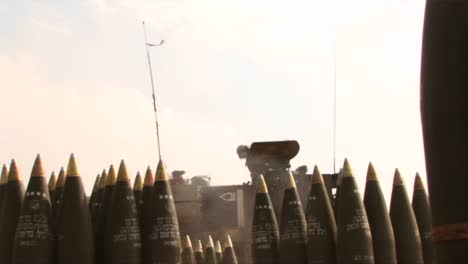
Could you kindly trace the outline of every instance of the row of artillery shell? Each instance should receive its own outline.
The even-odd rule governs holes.
[[[254,217],[252,229],[252,244],[253,263],[262,264],[271,263],[292,264],[333,263],[347,264],[358,263],[378,264],[382,263],[397,264],[433,263],[433,249],[431,237],[430,211],[427,197],[420,176],[416,176],[412,208],[399,171],[395,172],[390,211],[388,212],[373,165],[369,165],[368,176],[363,203],[349,163],[345,161],[335,204],[336,208],[334,213],[324,185],[322,177],[317,167],[314,168],[311,190],[308,199],[307,210],[303,211],[293,178],[290,174],[284,195],[280,222],[278,227],[274,211],[264,179],[260,177],[257,188]]]
[[[130,185],[130,181],[124,163],[121,163],[117,176],[112,165],[108,172],[104,171],[96,180],[93,192],[89,202],[96,246],[96,263],[155,263],[181,263],[181,246],[178,222],[171,190],[168,181],[165,165],[160,160],[154,180],[152,171],[148,168],[143,185],[141,177],[137,177],[133,190]]]
[[[35,161],[26,193],[14,159],[11,164],[7,179],[1,186],[0,193],[0,263],[7,263],[81,264],[98,263],[181,263],[181,248],[179,230],[175,209],[165,167],[162,161],[159,162],[155,179],[149,199],[147,215],[140,218],[137,204],[123,160],[116,178],[114,168],[110,167],[103,189],[101,195],[94,193],[88,203],[74,155],[70,157],[66,173],[62,170],[55,185],[51,179],[49,190],[39,154]],[[146,229],[144,237],[140,231],[141,223]],[[5,166],[2,173],[6,175],[7,170]]]
[[[234,249],[231,239],[228,234],[225,241],[224,253],[222,249],[219,240],[215,246],[210,235],[204,251],[203,250],[202,242],[199,239],[193,249],[189,235],[188,237],[187,235],[183,242],[182,259],[182,264],[238,264],[237,258]]]
[[[164,163],[159,162],[155,180],[150,169],[147,170],[144,184],[138,175],[132,190],[124,162],[121,163],[117,176],[112,165],[108,173],[104,171],[96,180],[94,189],[88,203],[83,188],[75,159],[72,154],[66,173],[62,168],[57,179],[52,175],[47,186],[45,175],[40,156],[36,158],[28,187],[25,193],[15,160],[12,161],[9,174],[5,165],[3,168],[0,188],[2,239],[0,246],[2,263],[79,263],[187,263],[196,257],[182,259],[181,250],[177,219]],[[215,251],[208,246],[204,255],[201,247],[194,252],[205,256],[206,264],[237,263],[236,255],[228,235],[223,258],[220,244]],[[140,226],[147,227],[145,233],[140,232]],[[184,244],[191,245],[190,240]]]

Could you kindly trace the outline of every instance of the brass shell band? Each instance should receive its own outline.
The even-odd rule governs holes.
[[[433,227],[433,238],[434,242],[450,241],[457,240],[461,240],[468,239],[468,222],[461,222],[463,223],[448,224],[436,226]]]

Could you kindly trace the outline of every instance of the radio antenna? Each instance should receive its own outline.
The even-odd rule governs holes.
[[[336,25],[334,25],[333,44],[333,173],[336,174],[336,166],[337,134],[337,32]]]
[[[157,111],[157,107],[155,93],[154,80],[153,76],[152,67],[149,51],[149,47],[156,47],[160,46],[164,44],[164,40],[161,40],[159,44],[153,44],[148,42],[147,37],[145,23],[143,20],[142,24],[144,33],[146,50],[148,62],[149,70],[151,85],[152,90],[153,106],[155,117],[156,135],[157,143],[157,147],[159,160],[161,160],[161,148],[159,131],[159,127]]]
[[[333,98],[333,170],[335,175],[336,173],[336,145],[337,131],[336,133],[337,127],[336,129],[337,123],[337,76],[336,70],[337,72],[336,65],[336,46],[334,49],[334,61],[333,76],[334,80],[333,87],[334,85]]]

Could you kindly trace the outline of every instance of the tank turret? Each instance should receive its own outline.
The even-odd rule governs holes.
[[[284,187],[290,168],[290,160],[292,159],[298,154],[300,147],[298,142],[294,140],[288,141],[253,142],[250,147],[242,145],[237,148],[238,157],[246,160],[246,165],[249,169],[252,180],[252,184],[256,187],[260,174],[265,175],[264,176],[277,217],[278,217],[281,211],[281,206],[283,197]]]

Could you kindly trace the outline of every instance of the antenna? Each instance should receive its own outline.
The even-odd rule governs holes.
[[[154,80],[153,76],[152,67],[149,51],[149,47],[155,47],[160,46],[164,44],[164,40],[161,40],[159,44],[153,44],[148,42],[147,37],[145,23],[143,20],[142,24],[144,33],[145,40],[145,44],[148,62],[151,84],[152,91],[153,105],[155,117],[156,135],[157,142],[158,156],[160,161],[161,159],[161,149],[159,131],[159,126],[157,112],[156,98],[155,95]]]
[[[334,80],[333,81],[333,111],[333,173],[336,174],[336,142],[337,134],[336,130],[337,120],[337,70],[336,39],[336,35],[334,40],[333,55],[333,76]]]

